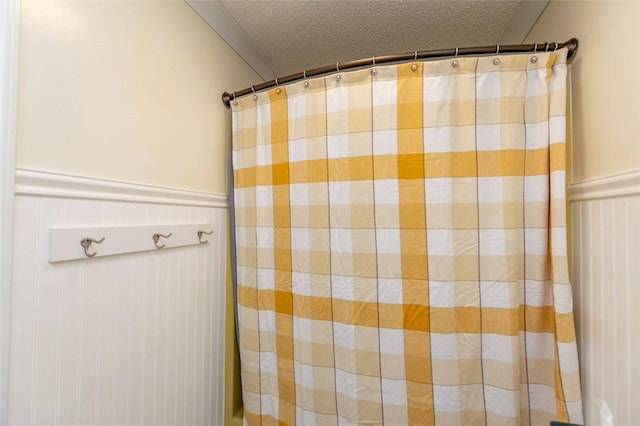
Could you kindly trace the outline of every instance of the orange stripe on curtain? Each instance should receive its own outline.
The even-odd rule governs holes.
[[[295,423],[295,415],[296,395],[294,370],[293,325],[292,269],[291,262],[291,219],[289,187],[288,118],[286,91],[279,95],[270,90],[269,94],[271,114],[271,152],[272,174],[271,185],[273,201],[273,261],[275,293],[274,298],[275,326],[275,355],[276,353],[279,404],[278,409],[278,423],[291,424]]]

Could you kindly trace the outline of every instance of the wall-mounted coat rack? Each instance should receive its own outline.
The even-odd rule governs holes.
[[[192,245],[203,245],[209,242],[203,235],[213,235],[212,224],[181,224],[171,225],[164,224],[158,225],[103,227],[65,228],[49,228],[49,262],[54,262],[101,257],[135,252],[165,250],[171,248]]]

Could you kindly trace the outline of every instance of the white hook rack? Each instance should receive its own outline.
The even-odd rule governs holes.
[[[49,228],[49,263],[82,259],[93,259],[106,256],[146,251],[164,251],[171,248],[193,245],[205,245],[208,241],[202,239],[203,234],[210,235],[213,228],[212,224],[200,223],[196,224],[170,224],[131,226],[97,227],[67,228]],[[97,243],[101,241],[100,245],[91,245],[91,241]],[[155,237],[156,235],[163,238],[158,242]],[[90,245],[92,252],[87,251]]]

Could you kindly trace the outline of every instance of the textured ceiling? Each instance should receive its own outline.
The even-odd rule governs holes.
[[[498,44],[514,19],[521,5],[521,1],[498,0],[474,1],[449,0],[445,1],[362,0],[282,1],[260,1],[227,0],[219,2],[225,10],[272,66],[278,76],[282,76],[335,63],[368,57],[409,52],[419,50]]]

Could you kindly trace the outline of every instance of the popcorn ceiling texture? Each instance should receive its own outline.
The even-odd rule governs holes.
[[[220,2],[256,46],[272,64],[278,75],[282,76],[335,63],[368,57],[444,48],[477,46],[497,44],[521,5],[521,1],[426,1],[378,0],[262,1],[226,0]]]

